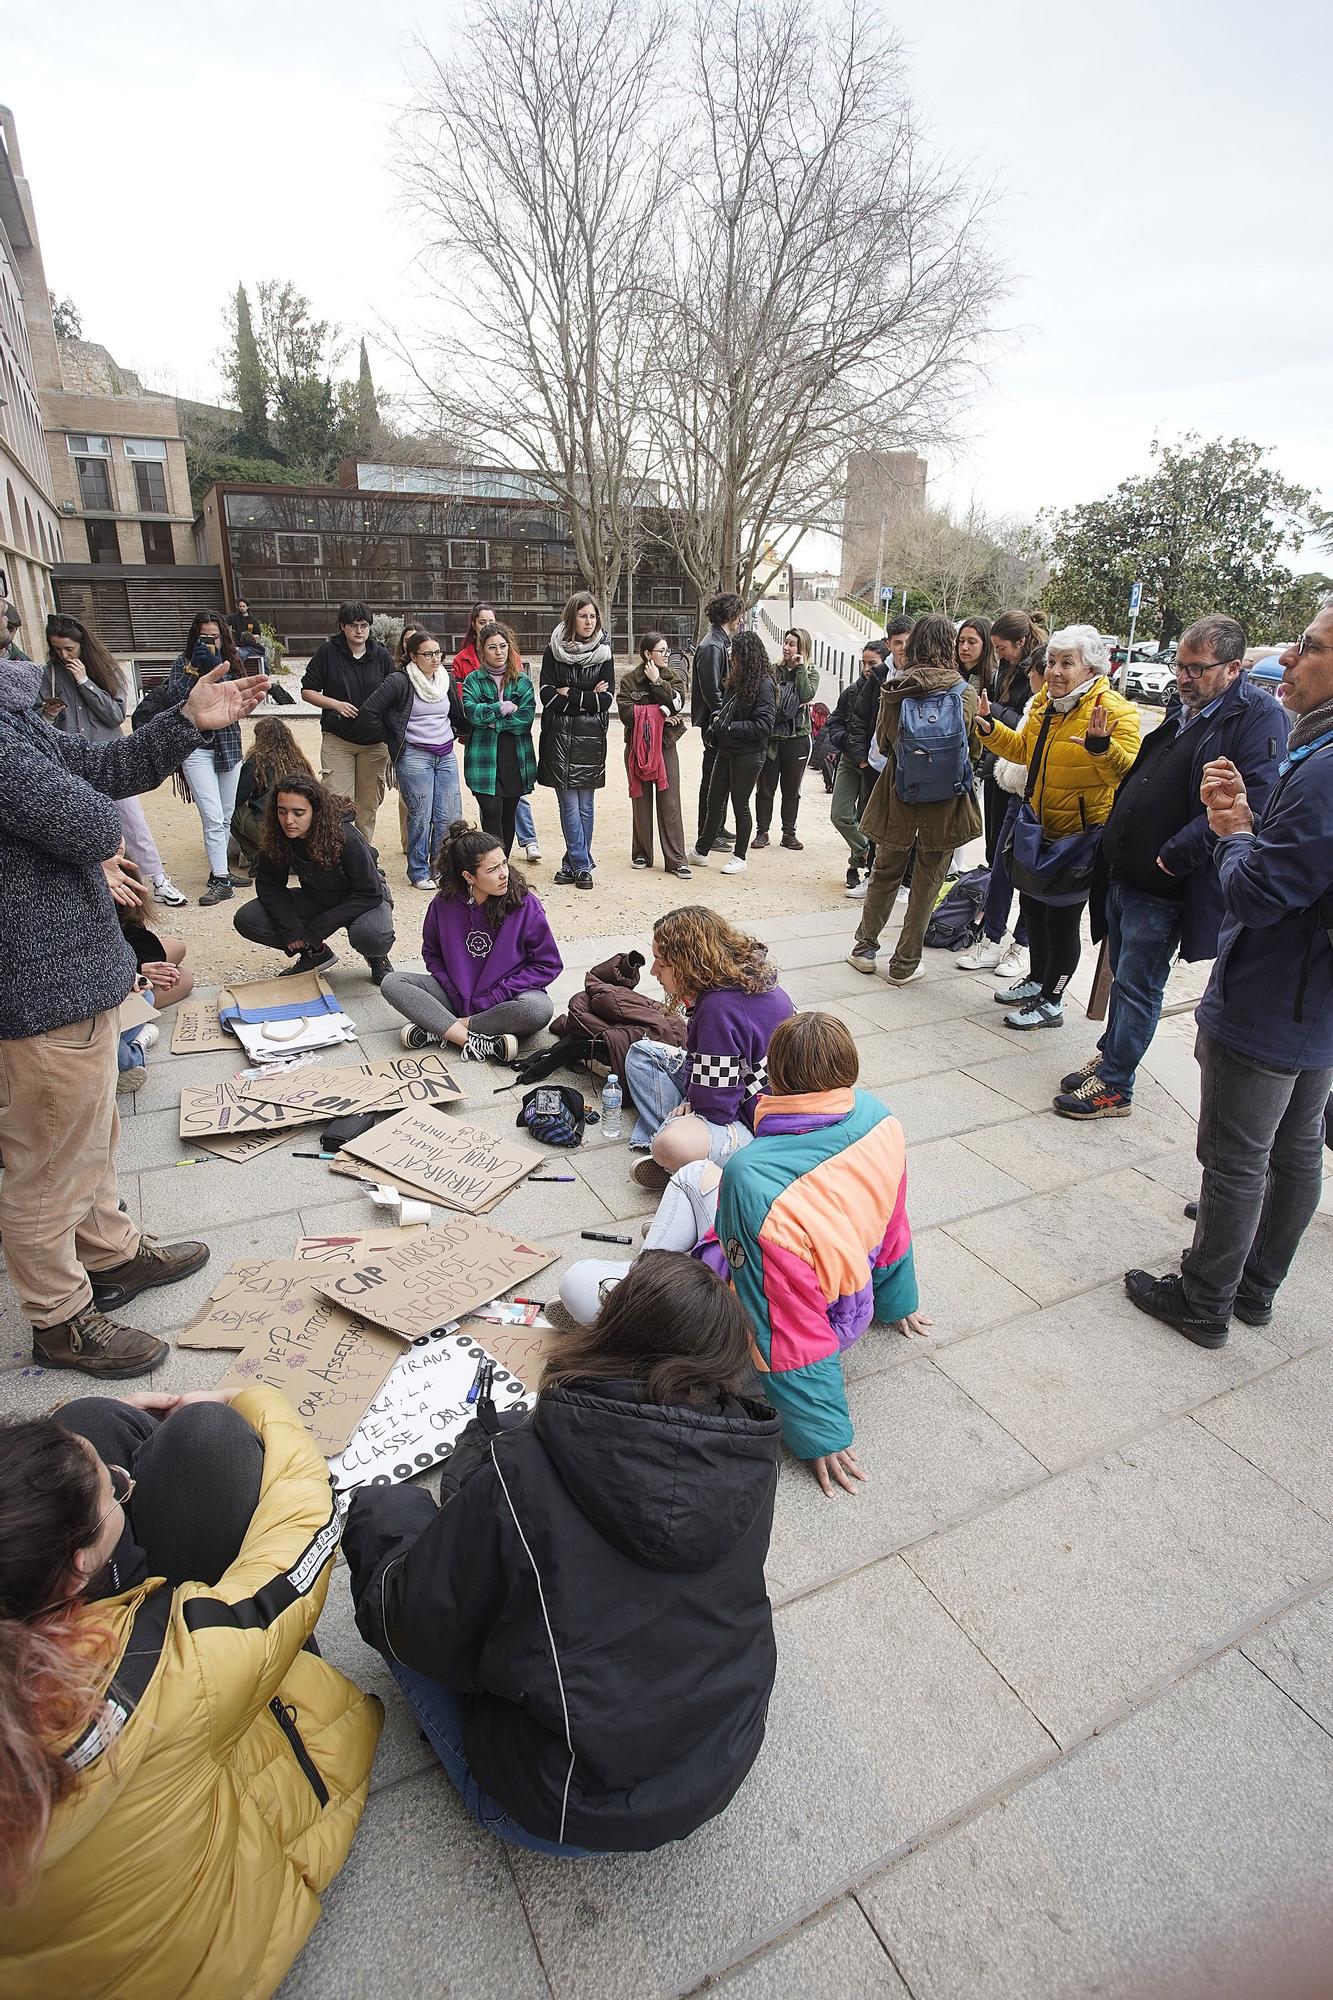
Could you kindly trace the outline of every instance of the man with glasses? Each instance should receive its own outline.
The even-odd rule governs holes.
[[[325,784],[354,801],[357,828],[373,848],[376,816],[386,790],[388,754],[381,720],[360,711],[367,699],[394,668],[392,654],[371,637],[371,612],[365,603],[353,600],[338,607],[338,632],[319,646],[305,669],[301,690],[306,700],[321,710],[321,778]]]
[[[1242,771],[1226,756],[1205,765],[1201,787],[1224,901],[1224,918],[1210,982],[1196,1014],[1201,1097],[1197,1152],[1203,1171],[1194,1238],[1175,1273],[1157,1279],[1138,1269],[1125,1274],[1131,1302],[1205,1348],[1224,1344],[1233,1310],[1248,1326],[1268,1325],[1276,1294],[1321,1198],[1325,1108],[1333,1078],[1333,604],[1327,601],[1298,644],[1282,653],[1282,699],[1295,724],[1264,809],[1257,815]]]
[[[1104,831],[1093,895],[1093,938],[1102,935],[1101,907],[1113,978],[1105,1031],[1092,1061],[1064,1079],[1052,1107],[1061,1116],[1086,1120],[1130,1115],[1137,1068],[1156,1033],[1166,981],[1176,952],[1187,961],[1214,957],[1223,916],[1222,888],[1213,857],[1215,845],[1200,796],[1204,766],[1224,756],[1242,772],[1253,809],[1259,812],[1272,789],[1290,720],[1274,700],[1241,674],[1246,636],[1238,621],[1215,613],[1193,623],[1180,638],[1175,669],[1179,706],[1144,738],[1134,764],[1122,783]]]

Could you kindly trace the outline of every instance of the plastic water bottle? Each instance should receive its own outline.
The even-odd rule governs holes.
[[[604,1083],[601,1094],[601,1126],[602,1138],[606,1141],[617,1141],[622,1136],[622,1115],[623,1101],[621,1088],[617,1075],[611,1072]]]

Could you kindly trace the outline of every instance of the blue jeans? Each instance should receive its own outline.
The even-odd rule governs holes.
[[[517,842],[525,847],[538,844],[535,824],[529,799],[525,796],[518,801],[515,817],[515,829]]]
[[[991,867],[982,916],[983,933],[993,943],[1000,943],[1006,932],[1014,891],[1005,860],[1005,846],[1022,804],[1020,797],[1011,794],[999,831],[995,855]],[[1015,943],[1021,947],[1027,946],[1026,924],[1021,913],[1014,934]]]
[[[467,1764],[463,1747],[463,1708],[460,1696],[432,1679],[388,1657],[385,1664],[407,1698],[439,1760],[457,1790],[468,1813],[482,1829],[513,1845],[560,1858],[592,1858],[593,1851],[540,1838],[520,1826],[478,1783]]]
[[[1132,1096],[1137,1069],[1151,1042],[1159,1021],[1164,988],[1181,935],[1183,912],[1181,903],[1155,897],[1112,880],[1108,884],[1106,901],[1109,958],[1113,974],[1106,1028],[1099,1044],[1099,1071],[1104,1085]]]
[[[461,816],[461,790],[453,747],[443,753],[406,745],[397,762],[397,777],[408,815],[408,876],[414,883],[428,879],[433,858],[443,841],[451,821]]]
[[[651,1140],[685,1098],[685,1050],[644,1037],[629,1047],[625,1060],[626,1079],[639,1114],[630,1138],[631,1148],[648,1149]],[[708,1160],[720,1166],[753,1136],[747,1126],[739,1119],[727,1125],[708,1123],[709,1143]]]
[[[576,875],[590,873],[592,866],[591,846],[593,833],[595,792],[592,788],[571,789],[556,788],[556,796],[565,845],[564,868]]]
[[[192,752],[184,761],[182,769],[200,817],[210,874],[215,877],[226,877],[229,871],[228,840],[240,775],[240,763],[225,772],[216,768],[213,750],[209,748]]]

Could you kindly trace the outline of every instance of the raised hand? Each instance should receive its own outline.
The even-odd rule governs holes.
[[[1089,749],[1092,755],[1097,753],[1092,746],[1095,741],[1102,748],[1109,740],[1116,724],[1099,695],[1088,717],[1085,735],[1072,737],[1072,741]]]
[[[112,899],[118,904],[130,909],[138,909],[140,902],[137,868],[121,854],[103,861],[101,865]]]
[[[199,678],[180,712],[202,733],[209,733],[241,720],[260,704],[268,691],[269,681],[266,675],[249,676],[235,681],[226,681],[227,665],[223,662]]]
[[[1247,796],[1243,777],[1238,768],[1228,758],[1217,758],[1206,763],[1203,770],[1200,797],[1206,808],[1229,809]]]
[[[989,718],[992,712],[988,691],[983,687],[979,690],[977,714],[980,718]]]

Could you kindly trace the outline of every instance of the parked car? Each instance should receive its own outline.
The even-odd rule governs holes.
[[[1252,648],[1245,656],[1245,670],[1251,679],[1275,695],[1282,679],[1281,654],[1286,648],[1281,646],[1274,648]]]
[[[1124,667],[1118,689],[1126,698],[1165,706],[1175,686],[1174,663],[1136,658]]]

